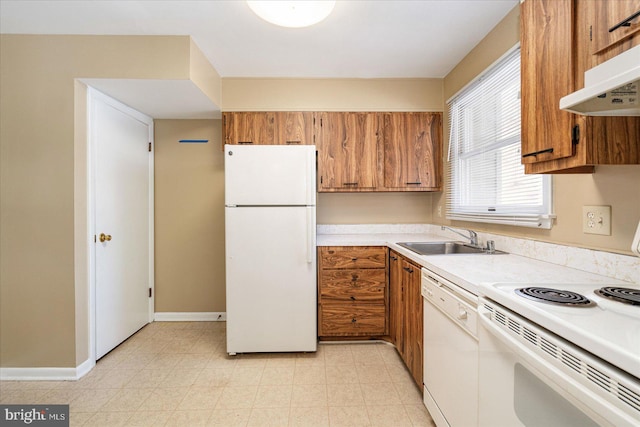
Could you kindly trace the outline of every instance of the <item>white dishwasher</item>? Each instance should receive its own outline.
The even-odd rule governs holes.
[[[423,267],[422,271],[421,288],[424,304],[424,402],[437,426],[465,427],[478,426],[478,366],[477,311],[478,297]]]

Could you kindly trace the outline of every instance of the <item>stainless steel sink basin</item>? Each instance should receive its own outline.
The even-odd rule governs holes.
[[[410,250],[420,255],[433,255],[466,254],[489,254],[486,249],[472,246],[459,242],[398,242],[397,244]],[[506,252],[495,250],[490,254],[503,254]]]

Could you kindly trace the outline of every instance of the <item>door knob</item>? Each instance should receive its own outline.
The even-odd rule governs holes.
[[[112,236],[111,235],[107,235],[103,233],[102,232],[99,236],[100,243],[101,242],[110,241],[112,240]]]

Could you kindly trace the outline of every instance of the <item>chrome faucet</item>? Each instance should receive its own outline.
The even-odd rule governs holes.
[[[469,233],[469,237],[463,234],[458,231],[447,226],[441,226],[441,230],[448,230],[453,232],[465,238],[470,240],[470,244],[471,246],[478,247],[478,237],[476,232],[469,229],[463,229]]]

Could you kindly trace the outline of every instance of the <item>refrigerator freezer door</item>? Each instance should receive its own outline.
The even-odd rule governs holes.
[[[284,205],[316,205],[315,181],[316,171],[315,146],[308,145],[298,146],[256,145],[257,146],[225,145],[225,205],[230,206]]]
[[[310,351],[317,351],[317,303],[315,237],[315,207],[226,207],[226,257],[227,353]]]

